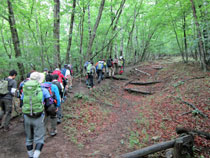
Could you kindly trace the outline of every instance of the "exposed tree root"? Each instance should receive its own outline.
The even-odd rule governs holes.
[[[116,80],[128,80],[128,78],[121,76],[113,76],[112,78]]]
[[[203,117],[206,118],[207,118],[209,117],[202,112],[194,105],[185,101],[178,97],[176,98],[178,99],[183,103],[189,106],[195,110],[196,110],[196,114],[197,113]]]
[[[161,81],[157,81],[145,82],[141,82],[133,81],[128,84],[141,85],[147,85],[154,84],[161,83]]]
[[[148,73],[140,70],[136,68],[134,70],[138,72],[142,73],[148,76],[150,76],[152,75]]]
[[[196,130],[188,128],[181,127],[177,127],[176,130],[177,134],[188,133],[192,133],[196,134],[201,137],[203,137],[208,140],[210,140],[210,133],[205,132],[198,130]]]
[[[125,88],[123,89],[131,93],[132,92],[144,94],[149,95],[153,94],[153,93],[146,91],[142,91],[137,89]]]

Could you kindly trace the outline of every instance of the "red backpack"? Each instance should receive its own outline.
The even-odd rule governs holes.
[[[64,83],[63,82],[64,75],[60,72],[62,71],[56,70],[54,71],[53,71],[52,75],[58,74],[57,75],[59,76],[58,80],[60,83]]]

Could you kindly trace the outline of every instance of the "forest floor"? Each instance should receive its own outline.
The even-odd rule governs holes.
[[[41,154],[40,158],[114,158],[122,154],[136,150],[156,143],[173,139],[177,137],[176,131],[176,127],[183,127],[195,129],[210,133],[210,73],[201,71],[198,64],[194,62],[185,63],[169,58],[162,60],[154,61],[143,63],[139,66],[126,68],[125,73],[121,76],[129,80],[123,80],[105,79],[100,84],[96,84],[93,90],[88,90],[85,84],[85,79],[78,79],[74,80],[74,85],[69,97],[63,105],[63,112],[64,116],[63,121],[58,127],[58,134],[54,137],[47,136],[45,145]],[[6,132],[0,131],[0,158],[23,158],[27,157],[23,124],[20,116],[11,121],[10,131]],[[202,158],[210,158],[210,141],[195,135],[195,142],[194,149],[195,157]],[[157,83],[145,85],[135,85],[129,83],[133,82],[153,82],[158,81]],[[130,93],[123,88],[133,89],[151,94]],[[148,156],[151,158],[164,157],[165,151]],[[182,101],[194,104],[198,110],[194,110]],[[203,118],[198,112],[199,109],[203,113],[209,118]],[[143,71],[147,73],[139,72]]]

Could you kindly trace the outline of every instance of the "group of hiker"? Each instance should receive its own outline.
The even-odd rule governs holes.
[[[102,60],[100,60],[94,64],[93,61],[86,61],[84,65],[84,69],[86,74],[86,84],[91,90],[94,86],[94,81],[93,83],[94,75],[96,75],[96,78],[99,85],[101,81],[101,80],[105,79],[105,76],[112,77],[117,74],[121,74],[120,75],[124,72],[124,64],[125,62],[123,56],[120,56],[119,60],[115,55],[114,61],[111,56],[106,60],[108,61]]]
[[[18,97],[20,100],[20,107],[22,110],[22,115],[24,122],[24,128],[26,136],[26,145],[27,151],[29,158],[39,158],[42,149],[44,144],[44,139],[46,135],[46,130],[49,132],[50,136],[55,136],[57,133],[57,124],[60,124],[62,120],[62,104],[65,100],[67,96],[68,92],[72,87],[73,73],[72,65],[66,63],[62,69],[57,68],[53,71],[49,71],[46,67],[42,73],[34,70],[27,74],[27,78],[18,85],[15,79],[17,75],[17,70],[11,70],[8,77],[0,81],[0,118],[1,124],[0,129],[4,131],[8,131],[11,117],[13,97]],[[100,60],[94,64],[93,61],[89,61],[85,62],[84,67],[86,74],[86,83],[88,86],[88,88],[93,88],[94,84],[94,75],[98,74],[97,75],[97,80],[98,84],[107,76],[111,77],[117,74],[122,74],[124,70],[124,59],[121,55],[119,59],[116,56],[113,60],[110,55],[107,61],[103,60]],[[50,130],[47,129],[50,123]]]
[[[32,71],[28,73],[26,79],[20,83],[18,88],[15,79],[17,75],[17,71],[13,70],[9,72],[9,76],[6,78],[0,81],[0,118],[1,124],[0,128],[4,131],[8,131],[11,117],[12,109],[13,96],[19,97],[20,101],[20,106],[22,110],[22,116],[24,120],[24,128],[26,136],[26,145],[27,151],[29,158],[39,158],[42,149],[44,144],[44,139],[46,135],[46,129],[48,132],[48,124],[50,124],[49,134],[54,137],[57,133],[57,124],[60,124],[62,120],[62,111],[61,104],[64,102],[67,95],[67,91],[72,88],[73,71],[71,65],[65,64],[61,71],[58,67],[53,71],[49,71],[46,67],[43,72]]]

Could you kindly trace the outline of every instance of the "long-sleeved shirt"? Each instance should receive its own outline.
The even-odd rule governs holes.
[[[50,82],[44,82],[47,84],[51,84],[51,91],[54,92],[54,93],[56,97],[57,102],[56,106],[59,107],[61,103],[60,98],[59,91],[58,87]]]

